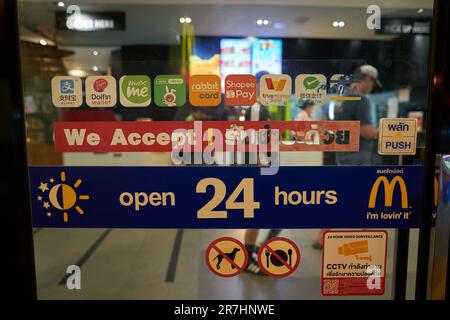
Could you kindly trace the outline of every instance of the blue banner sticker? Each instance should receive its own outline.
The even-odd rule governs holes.
[[[417,228],[419,224],[422,205],[423,166],[365,167],[326,167],[280,167],[276,175],[260,175],[259,167],[30,167],[30,175],[33,221],[33,227],[78,228],[381,228]]]

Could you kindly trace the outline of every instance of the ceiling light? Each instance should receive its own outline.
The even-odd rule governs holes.
[[[39,42],[42,46],[46,46],[47,45],[47,41],[43,39],[42,38]]]
[[[263,20],[263,25],[268,25],[269,23],[270,22],[266,19]]]
[[[262,25],[263,24],[263,20],[262,19],[258,19],[256,23],[259,25]]]
[[[97,56],[99,55],[99,52],[97,50],[93,50],[92,53],[92,55]]]
[[[69,75],[78,77],[82,77],[86,75],[85,71],[78,69],[71,69],[73,70],[69,70],[68,73]]]
[[[419,8],[417,11],[418,14],[419,12],[419,14],[424,12],[424,9],[423,8]]]
[[[338,24],[338,26],[342,28],[343,27],[345,26],[345,22],[344,21],[340,21]]]
[[[93,71],[96,72],[98,71],[98,66],[94,65],[92,68]]]
[[[65,5],[65,3],[60,1],[60,2],[57,3],[57,6],[60,7],[64,7]]]
[[[180,17],[179,20],[179,22],[183,24],[186,23],[186,19],[184,17]]]
[[[190,24],[192,21],[190,17],[186,17],[185,20],[187,24]]]
[[[332,26],[336,28],[337,27],[339,27],[339,22],[337,21],[333,21]]]

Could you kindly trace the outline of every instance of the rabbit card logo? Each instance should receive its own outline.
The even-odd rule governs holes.
[[[179,107],[183,106],[186,102],[186,83],[184,78],[180,75],[160,75],[155,78],[154,86],[155,104],[160,107]]]
[[[215,107],[219,105],[221,101],[221,84],[220,77],[213,75],[194,75],[190,77],[189,92],[189,96],[190,102],[193,106],[204,107]]]
[[[77,77],[63,76],[56,76],[51,80],[52,94],[52,102],[55,107],[63,108],[76,107],[80,107],[82,104],[82,86],[81,79]]]
[[[85,212],[79,203],[79,201],[89,200],[90,196],[85,194],[80,194],[80,187],[82,184],[82,180],[78,178],[74,179],[74,184],[68,181],[72,179],[66,176],[65,171],[61,171],[58,178],[51,177],[48,180],[40,181],[38,188],[39,192],[36,198],[48,218],[51,218],[62,215],[62,218],[65,224],[69,221],[69,214],[74,212],[84,216]]]
[[[150,78],[144,75],[127,75],[121,77],[119,82],[120,90],[120,102],[122,106],[127,107],[146,107],[150,105],[151,101],[151,82]]]
[[[322,295],[338,295],[342,296],[365,295],[382,295],[384,292],[385,284],[387,241],[387,232],[376,230],[365,231],[329,231],[324,234],[323,244],[322,275]]]
[[[110,76],[90,76],[86,78],[86,102],[88,106],[93,107],[114,107],[117,101],[116,88],[116,81],[114,77]]]

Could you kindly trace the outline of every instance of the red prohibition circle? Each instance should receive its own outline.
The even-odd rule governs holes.
[[[233,238],[229,237],[222,237],[213,241],[208,247],[205,254],[206,265],[207,265],[210,271],[219,276],[224,277],[232,277],[237,275],[244,271],[247,265],[248,261],[248,253],[244,245],[239,241]],[[213,248],[216,252],[218,249],[216,245],[218,243],[222,242],[224,241],[230,241],[234,243],[239,246],[244,254],[244,261],[243,265],[239,267],[239,268],[235,266],[236,267],[236,271],[235,273],[227,274],[223,274],[219,272],[210,264],[209,255]],[[219,253],[223,254],[224,253],[220,251]],[[229,261],[225,258],[225,260]]]
[[[296,270],[299,265],[301,256],[300,251],[295,243],[289,239],[282,237],[275,237],[266,241],[260,248],[258,252],[258,263],[262,271],[268,275],[272,277],[279,277],[277,278],[285,277],[291,274]],[[262,260],[262,256],[266,247],[271,243],[277,241],[283,241],[288,243],[293,249],[297,255],[297,259],[295,263],[286,273],[280,274],[275,274],[266,269],[265,265],[264,265]]]

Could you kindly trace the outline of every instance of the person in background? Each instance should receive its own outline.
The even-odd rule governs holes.
[[[337,165],[370,165],[371,163],[373,144],[378,137],[378,128],[372,127],[370,103],[366,95],[373,91],[375,84],[381,86],[378,80],[378,72],[375,67],[366,64],[361,66],[356,69],[353,75],[353,80],[359,81],[352,83],[345,94],[348,96],[361,98],[358,100],[346,100],[339,106],[335,109],[335,120],[356,120],[360,121],[360,152],[336,152]],[[323,247],[323,235],[327,230],[322,228],[316,236],[312,246],[315,249],[321,250]]]
[[[262,105],[259,101],[259,86],[262,76],[269,74],[267,71],[260,71],[255,75],[256,81],[256,100],[255,104],[251,106],[246,110],[245,119],[247,121],[265,121],[270,120],[270,118],[268,110],[266,106]]]
[[[312,116],[313,109],[315,104],[314,101],[310,100],[299,100],[298,106],[301,110],[298,114],[295,119],[297,121],[310,121],[314,120]]]
[[[249,258],[246,270],[248,272],[259,275],[266,275],[260,268],[258,262],[257,255],[260,247],[256,244],[258,236],[260,229],[246,229],[244,237],[244,241],[249,257]],[[270,74],[266,71],[260,71],[255,75],[257,87],[256,88],[256,103],[247,109],[245,116],[245,120],[250,121],[265,121],[270,120],[269,113],[266,107],[259,102],[259,84],[261,79],[263,75]],[[282,230],[276,229],[271,229],[266,239],[267,240],[271,238],[276,237]]]
[[[347,100],[335,109],[335,120],[356,120],[360,121],[360,148],[359,152],[336,152],[337,165],[372,165],[372,159],[373,146],[379,134],[379,129],[372,126],[370,103],[366,95],[373,91],[375,84],[382,86],[378,80],[378,71],[375,67],[366,64],[359,67],[354,71],[353,79],[358,81],[351,84],[348,92],[346,96],[361,98],[358,100]]]

